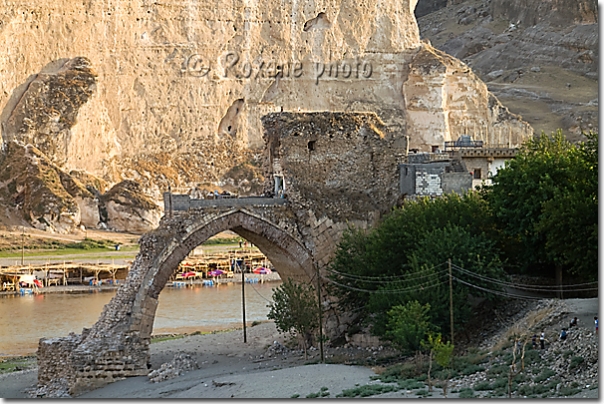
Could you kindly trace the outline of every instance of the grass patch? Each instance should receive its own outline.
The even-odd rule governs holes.
[[[335,396],[338,398],[343,397],[347,398],[360,397],[369,397],[375,395],[389,392],[398,391],[400,387],[392,385],[386,385],[377,384],[373,385],[366,385],[358,387],[351,389],[344,390],[339,394]]]
[[[408,380],[403,380],[398,382],[398,385],[400,389],[411,390],[424,388],[425,387],[425,383],[423,383],[414,379],[406,379]]]
[[[462,388],[459,392],[459,398],[471,398],[475,397],[474,392],[474,390],[470,388]]]
[[[493,388],[489,382],[487,381],[477,382],[473,387],[473,390],[478,391],[484,391],[493,390]]]
[[[541,383],[549,378],[550,378],[555,375],[555,372],[553,370],[549,369],[543,369],[541,373],[536,377],[532,380],[536,383]]]
[[[238,238],[210,238],[201,245],[207,246],[210,245],[234,245],[238,246]]]
[[[37,360],[35,356],[28,356],[24,357],[17,357],[4,359],[0,361],[0,374],[7,373],[29,369],[35,367]]]

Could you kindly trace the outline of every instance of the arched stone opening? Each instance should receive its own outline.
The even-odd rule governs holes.
[[[150,337],[155,316],[159,295],[180,263],[191,251],[214,235],[227,230],[232,230],[257,246],[267,257],[279,271],[280,276],[285,279],[292,278],[307,283],[314,279],[313,263],[311,253],[297,240],[274,224],[259,216],[242,209],[228,212],[213,218],[210,222],[202,221],[195,224],[182,235],[175,235],[169,244],[158,254],[158,258],[149,269],[143,280],[132,307],[142,308],[144,312],[140,324],[133,323],[131,328],[140,330],[140,337],[146,339]]]

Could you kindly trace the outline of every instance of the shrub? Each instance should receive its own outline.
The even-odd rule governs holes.
[[[337,398],[344,397],[352,398],[353,397],[367,397],[388,392],[397,391],[400,389],[396,386],[390,385],[366,385],[358,387],[351,389],[343,390],[341,394],[336,395]]]
[[[460,371],[461,374],[466,376],[469,375],[485,370],[485,368],[481,366],[475,365],[469,365],[465,367]]]
[[[561,396],[571,396],[576,394],[580,392],[581,391],[580,389],[566,386],[565,387],[561,387],[558,393]]]
[[[492,377],[494,376],[498,376],[503,374],[507,374],[509,371],[509,366],[503,365],[495,365],[493,366],[486,371],[487,375]]]
[[[414,351],[420,348],[421,341],[423,341],[426,335],[433,327],[430,323],[430,318],[429,314],[430,308],[430,304],[420,305],[419,301],[411,301],[403,305],[397,305],[387,312],[388,318],[387,329],[385,337],[393,343],[397,349],[404,353]]]
[[[462,388],[459,393],[459,398],[471,398],[475,397],[473,389],[469,388]]]
[[[573,369],[578,366],[582,363],[584,362],[584,358],[580,356],[575,356],[571,358],[571,359],[569,367],[569,370]]]
[[[425,387],[425,384],[421,382],[414,379],[406,379],[408,380],[403,380],[398,382],[398,385],[400,389],[410,390],[419,389]]]
[[[532,380],[536,383],[540,383],[555,375],[555,373],[553,370],[549,369],[543,369],[541,373],[536,377]]]
[[[422,389],[415,392],[416,395],[421,396],[428,396],[429,394],[428,390]]]
[[[474,385],[473,389],[476,391],[482,391],[493,390],[493,388],[488,381],[483,381]]]

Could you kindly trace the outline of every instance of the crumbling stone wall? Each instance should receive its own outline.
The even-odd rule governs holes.
[[[210,237],[224,230],[232,230],[254,243],[272,262],[284,278],[293,277],[302,282],[317,282],[317,270],[323,274],[344,231],[351,225],[361,228],[371,227],[399,201],[398,167],[407,146],[402,134],[389,133],[374,113],[308,113],[304,114],[278,113],[264,117],[266,147],[264,168],[267,189],[272,189],[271,179],[280,174],[285,180],[286,204],[239,207],[214,206],[175,212],[172,217],[163,217],[159,227],[141,238],[139,252],[125,282],[106,306],[96,324],[79,337],[72,336],[49,343],[42,341],[39,351],[39,386],[48,385],[59,377],[68,380],[69,394],[76,394],[123,377],[148,374],[149,344],[159,295],[183,258],[191,251]],[[325,332],[331,336],[341,334],[347,326],[325,298],[326,317]],[[65,363],[64,368],[58,369],[54,362]]]

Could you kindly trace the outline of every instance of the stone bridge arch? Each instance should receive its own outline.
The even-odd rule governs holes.
[[[147,375],[150,357],[149,346],[159,295],[182,260],[196,247],[212,236],[226,230],[231,230],[255,244],[279,270],[283,279],[292,277],[304,282],[313,282],[314,266],[312,253],[289,231],[263,215],[246,209],[238,208],[210,213],[193,211],[179,214],[171,218],[164,217],[157,229],[141,237],[139,253],[133,263],[126,280],[109,303],[104,308],[99,320],[89,329],[84,329],[81,335],[72,334],[60,339],[40,340],[38,352],[38,385],[45,385],[60,378],[66,380],[70,394],[75,394],[102,386],[124,377]]]
[[[280,275],[284,278],[294,278],[307,283],[314,279],[314,275],[312,255],[301,242],[275,224],[263,217],[245,209],[234,209],[226,212],[213,215],[208,215],[201,220],[196,220],[183,231],[179,229],[173,233],[172,237],[162,250],[156,256],[143,277],[140,288],[133,303],[135,309],[141,308],[140,331],[142,338],[150,338],[159,295],[180,263],[191,251],[214,235],[227,230],[231,230],[253,243],[261,250],[279,271]],[[179,215],[177,222],[187,221],[184,217]],[[167,222],[163,227],[171,228],[171,222]],[[134,329],[139,329],[139,324],[133,324]],[[160,224],[159,232],[163,231]]]

